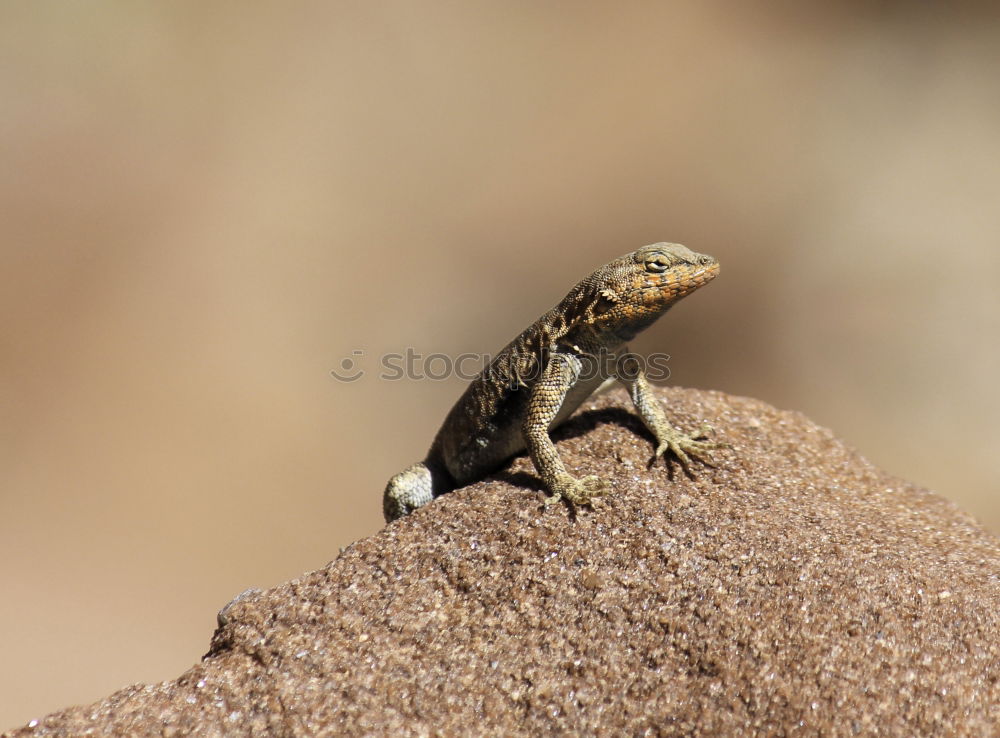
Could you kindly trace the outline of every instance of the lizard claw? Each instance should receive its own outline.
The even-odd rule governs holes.
[[[574,505],[591,505],[592,499],[608,494],[611,490],[610,486],[605,480],[593,475],[588,475],[578,479],[568,475],[560,477],[552,487],[552,495],[544,499],[546,508],[564,498]]]
[[[668,451],[672,452],[678,460],[686,473],[691,474],[690,465],[692,456],[707,463],[706,454],[712,450],[727,445],[722,443],[704,440],[713,429],[707,424],[703,424],[696,434],[690,436],[672,429],[668,436],[660,441],[650,462],[650,466]]]

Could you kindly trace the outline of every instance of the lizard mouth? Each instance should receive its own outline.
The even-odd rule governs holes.
[[[719,274],[720,270],[718,262],[701,267],[688,276],[689,280],[696,281],[699,287],[714,279]]]

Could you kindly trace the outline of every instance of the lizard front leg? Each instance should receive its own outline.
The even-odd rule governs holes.
[[[527,449],[535,466],[545,485],[552,494],[544,500],[547,506],[564,498],[576,505],[588,505],[592,498],[606,494],[610,489],[607,483],[596,476],[590,475],[577,479],[568,473],[549,435],[549,429],[569,391],[578,379],[581,367],[580,359],[569,354],[553,353],[541,376],[531,390],[522,429]]]
[[[635,357],[626,354],[617,376],[628,390],[633,403],[646,425],[656,438],[657,447],[652,461],[662,456],[669,450],[676,456],[686,471],[690,473],[690,455],[705,461],[705,454],[712,449],[720,447],[719,443],[702,440],[710,430],[708,424],[703,425],[695,435],[688,435],[674,428],[668,421],[660,403],[652,391],[644,370]]]

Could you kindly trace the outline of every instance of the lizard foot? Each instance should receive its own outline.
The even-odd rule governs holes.
[[[552,495],[545,498],[544,503],[546,507],[564,498],[574,505],[589,505],[594,498],[606,495],[611,491],[610,485],[604,480],[592,474],[578,479],[568,475],[559,477],[555,483],[551,485]]]
[[[664,455],[668,451],[672,452],[680,462],[685,471],[690,474],[690,456],[707,463],[706,454],[711,450],[729,446],[724,443],[705,440],[713,428],[707,424],[703,424],[695,435],[687,435],[669,426],[665,438],[661,438],[650,464],[655,463],[656,459]]]

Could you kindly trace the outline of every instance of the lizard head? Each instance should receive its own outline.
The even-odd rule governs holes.
[[[719,272],[719,263],[714,257],[696,253],[682,245],[670,243],[656,243],[641,248],[608,263],[578,285],[581,308],[580,322],[598,334],[617,337],[623,342],[628,341],[658,318],[674,303],[715,278]]]

